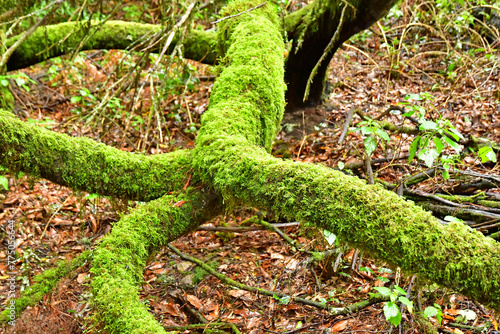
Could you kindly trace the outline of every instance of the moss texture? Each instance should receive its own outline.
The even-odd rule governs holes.
[[[154,34],[161,31],[162,26],[121,21],[108,21],[103,24],[96,21],[84,21],[80,22],[68,22],[40,27],[17,48],[6,65],[9,71],[29,66],[50,58],[68,53],[80,45],[81,40],[89,34],[91,35],[87,42],[81,46],[82,50],[103,49],[126,49],[142,41],[150,39]],[[192,30],[184,42],[184,52],[186,57],[196,60],[204,59],[205,62],[214,63],[217,56],[210,50],[213,50],[214,32],[208,31]],[[16,42],[19,36],[15,36],[6,40],[6,46],[9,47]],[[177,42],[177,36],[172,43],[172,48]]]
[[[14,171],[21,170],[36,176],[45,178],[69,187],[103,195],[146,201],[160,197],[169,192],[182,189],[192,174],[191,167],[191,152],[186,150],[175,151],[171,153],[151,156],[124,152],[87,138],[76,138],[46,130],[38,126],[26,123],[14,118],[10,111],[0,110],[0,164]],[[196,177],[192,177],[190,182],[196,183]]]
[[[87,251],[70,261],[60,261],[55,268],[46,270],[34,278],[34,282],[32,285],[22,292],[20,297],[14,300],[14,304],[16,317],[29,306],[33,306],[41,300],[45,294],[50,293],[61,279],[68,276],[77,269],[85,265],[91,256],[91,251]],[[7,308],[0,313],[0,325],[11,320],[10,315],[9,317],[11,309]]]
[[[455,289],[475,299],[500,309],[500,249],[495,242],[461,224],[440,225],[429,213],[379,186],[371,186],[360,180],[322,166],[277,159],[267,153],[269,142],[276,130],[273,121],[280,119],[283,107],[282,44],[279,31],[263,8],[237,17],[239,24],[228,23],[229,31],[222,30],[221,37],[227,46],[226,66],[214,85],[209,110],[204,114],[192,162],[205,181],[220,191],[228,205],[251,205],[294,220],[301,220],[332,231],[345,241],[408,272],[417,273],[423,278]],[[235,1],[229,6],[241,9],[243,1]]]
[[[108,333],[146,334],[159,333],[165,333],[162,327],[148,311],[144,304],[140,302],[138,290],[142,282],[142,273],[149,257],[166,244],[193,230],[201,223],[221,213],[221,202],[218,196],[204,188],[188,190],[184,193],[176,195],[167,195],[137,208],[130,214],[124,217],[113,228],[112,233],[105,237],[98,246],[93,256],[92,279],[92,285],[93,297],[91,301],[96,319]]]

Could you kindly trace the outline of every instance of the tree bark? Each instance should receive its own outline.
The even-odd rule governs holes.
[[[103,49],[127,49],[142,42],[147,42],[156,34],[162,32],[162,26],[158,25],[137,23],[121,21],[108,21],[103,24],[96,21],[80,21],[78,22],[68,22],[40,27],[17,48],[7,63],[7,70],[10,71],[30,66],[53,57],[64,55],[78,47],[82,50]],[[197,60],[212,64],[216,63],[216,55],[214,51],[215,32],[209,31],[191,30],[184,41],[184,56],[190,59]],[[16,42],[19,36],[15,36],[6,41],[7,49]],[[180,36],[176,35],[171,45],[175,46]],[[80,46],[82,39],[87,36],[88,40]],[[158,50],[160,45],[153,46],[152,51]]]
[[[292,47],[286,62],[285,81],[288,87],[286,93],[287,111],[321,104],[323,99],[325,77],[331,59],[339,47],[353,35],[369,27],[387,13],[390,8],[396,4],[398,0],[353,0],[348,3],[344,0],[316,0],[311,8],[305,9],[303,13],[297,13],[295,18],[289,20],[289,37],[293,39]],[[318,69],[317,73],[312,79],[309,96],[304,100],[305,93],[310,74],[322,56],[338,29],[338,38],[327,52]],[[342,23],[341,16],[343,6],[347,6]]]

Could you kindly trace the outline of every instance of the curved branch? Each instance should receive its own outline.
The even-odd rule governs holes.
[[[268,138],[273,136],[276,128],[271,120],[279,120],[283,111],[283,99],[284,91],[282,50],[283,46],[277,27],[264,9],[252,11],[252,17],[242,16],[232,20],[225,28],[231,30],[221,35],[230,37],[225,42],[231,45],[225,57],[231,61],[215,82],[209,108],[203,117],[192,163],[202,175],[205,182],[213,184],[230,205],[251,205],[293,220],[305,221],[333,232],[340,238],[378,258],[400,267],[405,271],[419,274],[421,278],[455,289],[467,296],[500,310],[500,248],[496,242],[457,222],[443,226],[429,213],[379,186],[367,184],[363,181],[319,165],[280,160],[267,153]]]
[[[15,50],[7,63],[7,67],[9,71],[23,68],[38,63],[47,59],[65,54],[76,48],[92,26],[102,24],[101,28],[90,37],[82,47],[82,50],[103,49],[127,49],[161,31],[162,27],[158,25],[137,23],[121,21],[108,21],[104,23],[83,21],[81,22],[68,22],[40,27]],[[207,63],[215,63],[216,55],[212,50],[215,33],[211,31],[191,30],[184,42],[184,53],[185,57],[196,60],[202,60]],[[15,44],[21,36],[14,36],[6,41],[7,48]],[[178,42],[178,36],[174,36],[172,47]]]
[[[187,150],[181,150],[170,153],[151,156],[124,152],[87,138],[77,138],[53,132],[21,121],[8,112],[0,109],[0,164],[15,171],[22,171],[33,175],[42,177],[62,185],[92,193],[130,199],[145,201],[157,198],[171,191],[182,189],[191,176],[191,151]],[[195,184],[199,181],[192,176],[190,183]]]
[[[95,311],[95,319],[104,324],[104,330],[110,333],[141,333],[145,334],[166,333],[162,327],[148,311],[145,305],[140,301],[138,289],[143,280],[143,271],[149,258],[162,247],[172,241],[193,230],[200,224],[223,212],[221,198],[205,188],[200,189],[190,189],[184,193],[176,195],[168,195],[138,207],[130,214],[124,217],[113,228],[112,233],[106,236],[94,252],[91,273],[93,274],[91,303]]]

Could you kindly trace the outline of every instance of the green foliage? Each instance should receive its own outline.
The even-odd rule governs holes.
[[[482,163],[484,163],[490,161],[494,163],[498,162],[497,161],[496,153],[495,152],[491,146],[484,146],[478,149],[478,155],[480,158]]]
[[[388,134],[383,130],[381,124],[371,119],[367,119],[369,120],[358,122],[354,131],[359,131],[364,137],[364,144],[366,152],[369,156],[373,153],[377,146],[378,142],[377,138],[380,138],[382,140],[381,143],[383,148],[385,147],[384,142],[390,143],[390,138]]]
[[[9,87],[11,81],[15,82],[17,86],[18,86],[24,89],[29,92],[30,90],[29,86],[27,85],[30,83],[36,83],[24,73],[22,72],[17,72],[19,73],[15,73],[4,75],[0,75],[0,85],[4,87]]]
[[[424,311],[424,316],[428,318],[429,317],[436,317],[439,322],[439,324],[441,324],[443,319],[443,314],[440,305],[436,304],[433,305],[435,306],[428,306]]]
[[[390,301],[385,303],[383,309],[386,320],[394,326],[398,326],[402,318],[398,303],[400,303],[408,308],[408,310],[411,314],[413,311],[413,302],[404,296],[406,293],[401,287],[395,286],[392,290],[386,287],[374,287],[374,289],[384,296],[389,297]]]
[[[443,150],[448,147],[454,150],[457,155],[461,152],[459,141],[465,139],[451,123],[449,120],[442,118],[435,120],[427,118],[427,111],[424,107],[408,102],[402,102],[401,104],[407,109],[403,116],[408,117],[415,117],[418,121],[421,134],[415,137],[410,146],[408,162],[411,163],[416,156],[423,161],[428,167],[432,167],[436,161],[442,164],[445,169],[442,176],[446,179],[449,178],[449,168],[454,165],[457,160],[456,156],[442,155]],[[427,101],[433,101],[433,96],[427,93],[422,93],[418,94],[408,94],[404,99],[424,102]]]
[[[1,186],[7,191],[9,191],[9,181],[7,177],[3,175],[0,175],[0,186]]]

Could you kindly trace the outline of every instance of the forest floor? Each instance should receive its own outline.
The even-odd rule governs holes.
[[[497,316],[482,306],[452,291],[427,284],[332,240],[328,234],[295,222],[274,221],[263,213],[268,221],[283,224],[280,229],[307,250],[323,251],[334,248],[333,255],[318,263],[310,260],[310,253],[298,251],[277,234],[257,225],[242,227],[240,223],[260,213],[251,208],[239,208],[234,211],[207,223],[199,230],[172,243],[183,253],[199,259],[227,277],[247,285],[306,298],[335,307],[344,307],[369,298],[375,287],[402,287],[413,302],[415,310],[411,313],[401,306],[402,323],[395,328],[384,318],[383,303],[367,306],[348,315],[332,316],[325,311],[284,298],[262,296],[229,286],[194,264],[165,249],[145,268],[141,298],[164,326],[180,327],[195,323],[220,321],[233,323],[244,333],[424,333],[422,312],[428,305],[442,309],[442,319],[438,316],[429,317],[428,322],[442,333],[498,333]],[[364,161],[365,139],[360,131],[349,131],[339,145],[348,114],[356,108],[374,119],[391,106],[424,107],[430,120],[448,119],[463,136],[477,136],[500,142],[500,91],[497,65],[485,72],[483,63],[466,62],[468,69],[452,69],[446,56],[426,51],[427,44],[417,45],[419,50],[394,51],[384,44],[385,35],[377,24],[368,32],[350,41],[336,53],[331,65],[324,105],[286,115],[273,152],[274,156],[327,165],[341,169]],[[96,90],[125,61],[135,60],[120,50],[81,53],[71,62],[55,59],[22,71],[37,82],[28,83],[29,92],[21,88],[15,90],[20,117],[38,125],[74,136],[87,136],[126,151],[159,154],[182,148],[193,148],[201,116],[207,107],[214,76],[209,66],[189,61],[173,61],[168,72],[183,77],[182,81],[171,80],[169,88],[156,89],[148,85],[120,97],[114,105],[95,115],[91,111],[105,92]],[[112,224],[136,204],[71,190],[48,181],[5,172],[10,185],[7,190],[0,189],[0,232],[5,240],[5,227],[11,222],[15,223],[17,260],[17,292],[29,285],[34,275],[51,266],[59,259],[72,258],[90,248],[112,229]],[[36,306],[28,308],[17,320],[16,325],[0,329],[4,333],[97,333],[87,318],[92,314],[87,302],[89,295],[89,267],[85,266],[63,281]],[[413,136],[402,133],[390,133],[391,142],[378,141],[371,159],[387,159],[373,167],[375,177],[389,183],[397,184],[406,177],[429,169],[422,161],[407,162]],[[459,170],[498,175],[498,165],[470,154],[452,165]],[[458,176],[444,180],[441,172],[416,185],[415,189],[431,193],[462,183]],[[0,243],[0,281],[7,280],[6,242]],[[161,116],[152,112],[152,97],[162,93]],[[412,125],[399,114],[391,113],[385,118],[397,125]],[[353,114],[350,130],[360,129],[360,115]],[[5,304],[8,286],[0,283],[0,303]],[[366,178],[363,166],[349,170],[353,174]],[[203,331],[172,329],[172,333],[194,333]],[[500,194],[499,188],[490,188],[488,194]],[[136,91],[140,99],[132,98]]]

